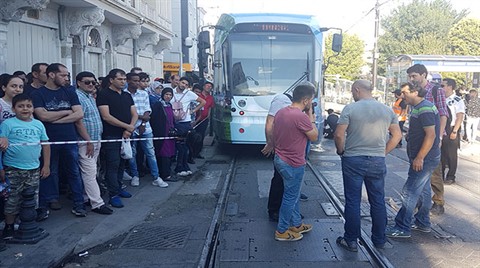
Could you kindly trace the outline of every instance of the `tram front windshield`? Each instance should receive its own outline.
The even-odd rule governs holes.
[[[306,71],[312,71],[313,65],[307,66],[307,64],[312,64],[314,56],[313,51],[314,43],[313,36],[295,34],[263,33],[239,33],[230,35],[231,59],[230,69],[232,88],[232,95],[243,96],[258,96],[273,95],[282,93],[303,75]]]

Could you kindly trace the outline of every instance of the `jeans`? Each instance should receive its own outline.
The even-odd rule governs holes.
[[[342,167],[345,201],[345,213],[344,238],[349,242],[357,241],[361,234],[361,221],[360,210],[362,190],[362,184],[365,182],[370,208],[370,213],[372,220],[372,242],[376,245],[380,245],[386,242],[385,230],[387,222],[387,217],[384,197],[385,195],[384,190],[386,171],[385,157],[363,156],[354,156],[350,157],[342,157]]]
[[[84,200],[83,195],[83,185],[80,174],[78,160],[79,162],[79,152],[77,144],[66,144],[62,145],[51,145],[50,174],[47,178],[40,180],[39,197],[39,207],[46,208],[49,202],[59,199],[59,166],[61,163],[70,186],[73,196],[74,208],[83,207]]]
[[[292,167],[285,162],[277,155],[274,156],[274,165],[282,177],[283,178],[284,190],[281,207],[279,213],[279,219],[277,227],[277,231],[281,233],[285,232],[290,226],[300,226],[302,222],[299,206],[300,190],[305,170],[305,166],[297,167]]]
[[[110,197],[111,198],[119,194],[121,190],[124,168],[125,160],[120,157],[121,142],[107,142],[102,145],[102,150],[104,151],[105,163],[105,181]],[[103,137],[107,140],[110,139],[119,139],[119,137]]]
[[[420,171],[414,171],[412,167],[413,159],[410,159],[410,166],[407,181],[406,181],[402,191],[402,206],[395,219],[395,225],[398,229],[408,233],[411,229],[413,213],[416,207],[419,209],[415,215],[415,223],[422,227],[430,227],[431,225],[429,215],[431,204],[431,197],[430,178],[434,169],[440,164],[440,156],[431,158],[427,158],[424,160],[423,169]]]
[[[189,171],[190,169],[187,162],[188,160],[189,155],[189,151],[188,146],[185,141],[180,140],[176,142],[175,146],[176,146],[177,153],[177,157],[175,171],[177,173],[184,171]]]
[[[132,147],[133,157],[129,160],[130,170],[133,176],[139,176],[138,167],[137,169],[136,152],[137,144],[140,144],[145,155],[152,176],[155,181],[159,176],[159,172],[155,155],[153,144],[153,139],[146,139],[148,140],[132,141],[131,143]],[[133,138],[153,138],[153,133],[149,133],[147,134],[141,134],[143,135],[133,134]]]

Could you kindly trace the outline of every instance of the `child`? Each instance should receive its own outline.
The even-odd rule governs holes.
[[[48,139],[45,128],[41,122],[33,118],[32,115],[34,110],[31,98],[25,94],[19,94],[13,98],[12,103],[13,110],[17,116],[6,120],[0,125],[0,138],[7,138],[10,145],[4,153],[3,160],[5,175],[10,180],[10,194],[5,205],[5,227],[3,231],[3,239],[9,239],[13,238],[14,232],[13,224],[16,216],[20,211],[20,206],[22,202],[22,192],[25,188],[30,187],[38,188],[39,182],[39,178],[45,178],[49,176],[50,172],[50,145],[14,145],[21,143],[38,143],[41,141],[48,141]],[[43,150],[43,166],[41,170],[39,169],[40,161],[39,161],[41,150]]]

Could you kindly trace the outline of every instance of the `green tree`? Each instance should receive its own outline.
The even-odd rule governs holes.
[[[480,55],[480,20],[471,18],[467,18],[462,20],[453,26],[450,30],[448,36],[449,54],[456,55]],[[471,85],[471,78],[473,74],[468,74],[456,72],[444,73],[442,72],[442,77],[452,78],[456,80],[458,85],[464,85],[470,87]],[[468,76],[470,79],[467,79]]]
[[[448,35],[451,28],[468,14],[467,10],[456,11],[448,0],[435,0],[431,1],[421,0],[414,0],[408,4],[403,4],[393,11],[390,15],[383,18],[381,22],[382,29],[384,33],[378,40],[380,56],[379,65],[379,74],[385,74],[385,63],[387,58],[404,54],[449,54],[449,48],[448,43],[445,38]]]
[[[324,56],[325,56],[325,62],[328,63],[328,67],[326,71],[326,75],[334,75],[339,74],[342,78],[352,80],[358,78],[361,72],[361,68],[364,64],[363,55],[365,46],[364,41],[360,39],[357,35],[352,35],[343,33],[343,43],[342,50],[338,56],[330,49],[332,44],[332,39],[333,35],[329,35],[326,40],[325,45],[326,48]]]

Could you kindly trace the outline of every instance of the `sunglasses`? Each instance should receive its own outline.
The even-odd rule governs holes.
[[[96,81],[81,81],[86,85],[91,85],[91,84],[95,85],[96,83]]]

